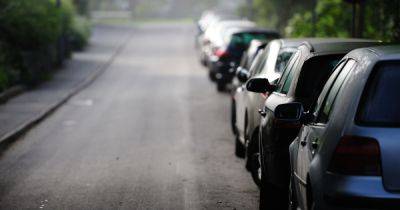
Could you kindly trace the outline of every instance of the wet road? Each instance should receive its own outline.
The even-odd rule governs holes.
[[[0,156],[0,209],[256,209],[258,201],[258,190],[245,170],[243,161],[235,158],[233,137],[229,127],[229,95],[216,93],[215,88],[207,79],[206,72],[198,63],[193,47],[194,27],[190,25],[164,25],[141,26],[132,30],[130,39],[104,74],[97,79],[93,84],[78,94],[48,118],[29,132]],[[113,39],[120,39],[117,34]]]

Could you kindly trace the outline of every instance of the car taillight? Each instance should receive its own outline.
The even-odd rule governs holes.
[[[214,54],[218,57],[220,57],[218,58],[224,57],[228,55],[228,52],[224,50],[220,49],[218,49],[214,51]]]
[[[210,44],[210,40],[206,38],[203,39],[203,44],[206,45]]]
[[[330,164],[329,171],[340,174],[347,175],[377,176],[381,176],[381,164],[379,143],[375,139],[363,137],[355,136],[345,136],[341,138],[341,139],[336,149]]]

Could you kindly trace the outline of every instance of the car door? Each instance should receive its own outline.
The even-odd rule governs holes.
[[[299,140],[297,156],[294,171],[294,176],[300,209],[307,209],[308,203],[307,193],[308,177],[308,173],[311,161],[323,141],[324,134],[328,124],[331,111],[333,108],[336,97],[340,90],[349,73],[355,67],[355,61],[351,59],[347,60],[344,60],[337,66],[329,80],[327,82],[314,109],[314,114],[315,118],[313,122],[309,123],[308,125],[304,125],[299,134]]]
[[[266,100],[263,112],[261,112],[262,117],[261,120],[261,126],[259,134],[261,162],[263,171],[268,182],[273,183],[283,188],[282,184],[285,183],[285,175],[281,175],[283,170],[276,170],[276,168],[282,169],[277,163],[280,159],[279,154],[275,151],[276,147],[276,142],[274,137],[276,131],[274,127],[274,107],[279,104],[284,104],[293,101],[293,98],[287,95],[294,74],[298,68],[298,64],[301,56],[300,52],[297,52],[291,59],[287,67],[284,72],[282,77],[278,83],[277,91],[273,92]]]
[[[237,109],[236,118],[236,126],[238,130],[238,135],[243,144],[244,143],[245,133],[245,125],[247,96],[248,92],[245,86],[247,84],[243,84],[237,89],[236,98],[236,111]],[[256,57],[253,62],[249,70],[250,78],[254,77],[254,76],[258,69],[262,64],[265,59],[264,53],[260,52]]]

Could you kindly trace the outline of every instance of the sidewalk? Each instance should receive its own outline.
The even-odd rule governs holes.
[[[4,104],[0,104],[0,145],[4,146],[17,138],[60,106],[75,94],[88,85],[108,67],[112,63],[113,59],[123,47],[128,40],[133,29],[128,28],[109,26],[97,26],[93,28],[93,35],[89,45],[84,52],[75,53],[72,58],[65,63],[63,68],[57,71],[51,80],[32,90],[27,91],[9,100]]]

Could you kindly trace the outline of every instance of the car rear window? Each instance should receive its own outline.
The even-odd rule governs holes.
[[[230,40],[230,44],[231,46],[241,48],[241,47],[246,48],[250,45],[251,41],[256,39],[257,40],[265,41],[269,41],[276,38],[279,38],[279,35],[275,34],[268,33],[252,32],[247,32],[245,33],[241,33],[233,34]]]
[[[386,62],[378,64],[375,68],[368,81],[364,91],[357,117],[358,123],[373,126],[379,126],[400,127],[400,99],[399,95],[400,85],[400,60],[395,62]]]
[[[304,107],[309,107],[312,103],[319,95],[324,85],[330,76],[333,72],[334,68],[342,58],[343,58],[344,54],[340,54],[336,55],[330,55],[316,56],[306,61],[303,66],[300,74],[296,89],[296,97],[306,106]]]

